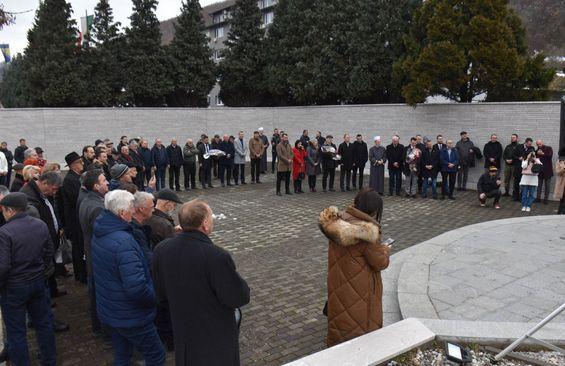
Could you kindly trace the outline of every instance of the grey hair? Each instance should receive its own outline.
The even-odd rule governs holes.
[[[139,191],[134,194],[133,208],[136,209],[140,207],[148,200],[154,201],[154,196],[150,193]]]
[[[4,185],[0,185],[0,196],[5,196],[9,194],[10,193],[9,189],[5,186]]]
[[[106,209],[118,216],[121,213],[119,212],[131,209],[133,204],[134,199],[134,195],[124,190],[113,190],[115,191],[108,192],[105,196],[104,204]]]
[[[62,175],[58,172],[52,171],[49,171],[42,173],[39,178],[39,181],[45,184],[53,186],[61,186],[63,182]]]
[[[25,149],[24,156],[26,159],[30,157],[29,156],[33,153],[36,153],[36,150],[32,148],[28,148],[26,151]]]

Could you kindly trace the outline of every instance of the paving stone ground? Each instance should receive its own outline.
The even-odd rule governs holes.
[[[313,193],[279,197],[275,196],[273,174],[263,178],[264,184],[195,191],[181,194],[184,200],[200,197],[208,200],[216,214],[225,214],[226,219],[216,221],[214,242],[230,251],[235,259],[238,269],[251,286],[251,303],[243,309],[243,321],[240,340],[242,365],[279,365],[325,348],[326,318],[321,314],[326,297],[327,241],[318,230],[317,219],[320,211],[331,204],[343,207],[352,203],[355,192]],[[524,215],[520,210],[519,204],[503,198],[501,210],[479,207],[475,191],[459,192],[456,201],[384,197],[383,236],[395,238],[394,252],[399,251],[453,229],[475,223]],[[70,294],[57,300],[56,316],[72,325],[70,332],[57,335],[57,341],[59,364],[65,366],[75,365],[90,366],[110,365],[113,351],[104,345],[101,339],[92,337],[87,313],[88,303],[85,287],[70,280],[61,280]],[[557,209],[556,202],[546,205],[536,204],[531,215],[555,214]],[[36,350],[33,331],[29,333],[32,350]],[[173,357],[169,355],[168,364],[173,364]]]

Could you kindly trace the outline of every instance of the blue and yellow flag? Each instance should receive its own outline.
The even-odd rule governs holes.
[[[11,58],[9,44],[0,44],[0,50],[1,50],[4,57],[5,62],[8,63],[11,61]]]

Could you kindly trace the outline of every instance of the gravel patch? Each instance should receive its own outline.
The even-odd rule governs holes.
[[[421,350],[419,349],[406,355],[401,356],[394,360],[389,362],[386,366],[436,366],[457,365],[446,360],[444,349],[436,348],[435,349]],[[494,360],[494,355],[480,351],[478,352],[471,350],[473,362],[466,365],[478,366],[489,366],[493,365],[500,366],[532,366],[532,364],[521,361],[506,359],[496,362]],[[537,359],[557,366],[561,365],[565,365],[565,356],[556,352],[516,352],[519,354],[533,359]]]

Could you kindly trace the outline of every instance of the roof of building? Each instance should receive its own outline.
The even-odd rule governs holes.
[[[214,3],[202,8],[202,13],[203,19],[207,28],[213,25],[213,18],[212,14],[225,9],[229,8],[235,4],[235,0],[227,0]],[[161,43],[165,45],[170,43],[173,40],[175,31],[174,26],[177,22],[177,17],[176,17],[160,22],[160,28],[162,35],[162,39]]]

